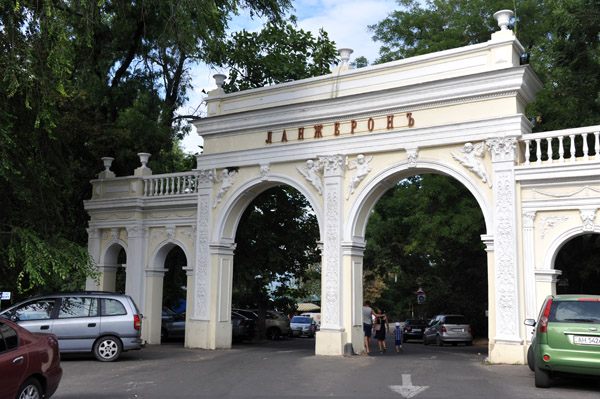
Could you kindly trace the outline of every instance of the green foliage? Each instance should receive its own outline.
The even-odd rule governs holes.
[[[527,114],[537,132],[593,125],[597,124],[600,111],[600,24],[600,2],[593,0],[554,0],[541,2],[530,0],[503,1],[499,0],[429,0],[424,2],[415,0],[398,0],[400,9],[391,13],[379,23],[370,27],[374,39],[382,42],[378,63],[479,43],[487,42],[493,32],[499,30],[492,14],[501,9],[510,9],[514,11],[513,29],[525,50],[521,63],[529,63],[546,84],[537,95],[536,101],[528,107]]]
[[[293,310],[297,299],[308,296],[310,287],[296,284],[301,279],[314,279],[317,269],[312,266],[320,262],[320,251],[316,248],[319,237],[319,230],[316,218],[304,196],[289,186],[278,186],[265,191],[254,199],[242,216],[236,236],[237,247],[235,256],[233,298],[234,306],[245,308],[262,308],[273,307],[288,311]]]
[[[2,268],[1,291],[10,291],[16,294],[14,300],[18,300],[21,294],[32,295],[63,290],[76,290],[85,285],[86,277],[99,278],[99,273],[93,261],[85,248],[60,237],[41,240],[35,232],[27,229],[15,228],[10,238],[13,243],[4,254],[8,260],[7,268]],[[11,278],[14,270],[18,271],[16,280]]]
[[[259,32],[249,32],[245,30],[233,34],[232,39],[226,43],[226,54],[224,62],[230,69],[228,79],[223,87],[226,92],[233,92],[317,76],[329,73],[332,65],[337,64],[337,53],[334,43],[329,40],[326,32],[322,28],[316,38],[311,33],[296,29],[291,23],[282,23],[276,24],[268,24]]]
[[[290,0],[144,1],[106,0],[98,1],[0,0],[0,159],[0,190],[3,196],[0,211],[0,263],[3,275],[0,285],[30,293],[45,285],[47,289],[83,288],[84,275],[94,276],[93,271],[80,255],[85,252],[87,237],[85,229],[88,218],[83,208],[83,200],[91,195],[89,181],[102,169],[101,156],[115,157],[112,169],[118,176],[129,175],[139,164],[138,152],[152,153],[150,166],[155,173],[189,170],[194,161],[173,145],[187,133],[183,118],[175,113],[184,102],[190,85],[190,69],[198,62],[217,63],[222,60],[229,17],[243,7],[273,23],[278,23],[291,4]]]
[[[484,316],[487,305],[488,286],[487,281],[487,256],[480,237],[486,231],[481,210],[475,200],[465,187],[451,178],[440,175],[422,175],[403,180],[385,194],[379,201],[371,214],[367,228],[367,247],[365,253],[365,269],[384,280],[385,287],[379,289],[379,296],[374,303],[377,307],[385,309],[388,315],[397,319],[414,316],[432,316],[439,313],[462,313],[469,317],[478,328],[477,335],[485,335],[487,326]],[[418,306],[415,294],[420,285],[427,294],[427,302]],[[371,283],[368,279],[364,282],[368,290]]]

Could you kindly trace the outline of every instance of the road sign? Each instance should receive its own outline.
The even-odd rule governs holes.
[[[1,295],[0,300],[10,300],[11,298],[11,292],[1,292]]]
[[[426,296],[423,292],[422,294],[418,294],[417,296],[417,300],[418,304],[421,304],[425,302]]]

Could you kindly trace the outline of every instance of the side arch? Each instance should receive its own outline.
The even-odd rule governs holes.
[[[483,214],[487,233],[493,232],[493,208],[483,188],[464,170],[440,161],[419,159],[417,167],[410,167],[407,161],[392,165],[384,169],[370,179],[353,201],[348,214],[348,222],[345,227],[344,236],[345,241],[364,242],[366,227],[370,213],[381,196],[398,182],[404,178],[415,175],[429,173],[446,175],[455,179],[466,187],[475,198]]]
[[[277,174],[270,174],[268,180],[263,180],[259,177],[247,181],[241,186],[237,188],[223,205],[221,210],[218,215],[214,225],[215,226],[212,238],[212,242],[229,241],[234,241],[238,225],[243,213],[246,208],[259,194],[268,189],[283,184],[288,185],[296,189],[307,199],[316,215],[319,228],[320,237],[323,237],[323,222],[322,224],[323,213],[321,205],[321,200],[309,189],[302,183],[297,180],[285,175]]]
[[[106,243],[103,248],[101,253],[99,265],[117,265],[118,256],[122,248],[126,254],[128,257],[128,248],[127,244],[123,241],[119,239],[115,239]]]
[[[587,234],[597,234],[600,232],[595,228],[591,231],[584,231],[583,226],[578,226],[571,228],[564,231],[562,233],[555,237],[548,247],[544,256],[542,266],[542,270],[554,270],[555,263],[556,257],[563,246],[575,237]]]

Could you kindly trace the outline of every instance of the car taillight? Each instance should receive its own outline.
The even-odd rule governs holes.
[[[445,333],[447,332],[447,330],[445,326],[442,326],[442,332]]]
[[[468,328],[468,333],[471,334],[472,332],[471,327]]]
[[[240,325],[242,326],[245,326],[245,323],[243,319],[240,321]]]
[[[539,332],[542,333],[547,333],[547,327],[549,314],[551,305],[553,300],[549,299],[544,309],[539,325]]]
[[[581,298],[577,300],[580,301],[587,301],[596,302],[600,301],[600,299],[592,298]]]
[[[134,329],[136,330],[140,330],[141,326],[141,320],[138,315],[134,315]]]
[[[403,329],[407,332],[410,332],[411,330],[411,328],[409,327],[405,327],[405,329]]]

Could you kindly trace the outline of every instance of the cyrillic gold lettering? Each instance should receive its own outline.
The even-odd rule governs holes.
[[[322,131],[323,125],[321,124],[319,125],[314,125],[315,133],[314,138],[322,138]]]
[[[369,131],[372,132],[374,129],[374,120],[373,118],[369,118],[368,121],[367,126]]]

